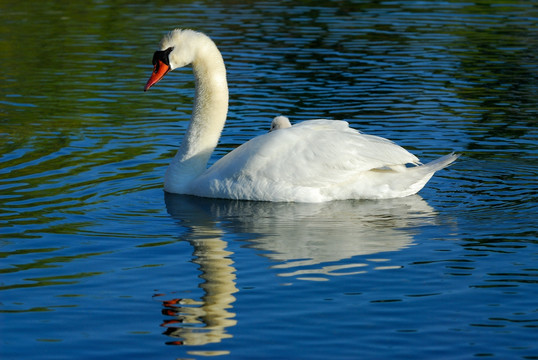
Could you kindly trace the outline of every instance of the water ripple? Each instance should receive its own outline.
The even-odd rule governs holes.
[[[222,354],[248,359],[269,352],[273,358],[356,358],[360,357],[437,358],[440,352],[454,357],[495,356],[502,358],[531,357],[535,354],[536,245],[537,131],[537,21],[534,3],[517,1],[443,2],[247,1],[241,3],[202,1],[173,4],[164,2],[90,3],[11,2],[0,11],[0,192],[1,299],[2,357],[31,359],[36,353],[67,357],[189,357]],[[212,162],[243,142],[268,130],[272,117],[287,114],[293,122],[314,118],[342,118],[359,130],[392,139],[426,161],[454,150],[464,155],[451,167],[437,174],[419,196],[392,202],[348,202],[310,206],[163,198],[162,177],[190,119],[194,83],[190,68],[174,71],[152,92],[141,91],[151,69],[151,56],[163,32],[176,26],[204,30],[216,41],[226,61],[231,99],[227,123]],[[160,305],[150,300],[156,292],[168,296]],[[166,327],[162,340],[155,341],[155,328]],[[260,339],[279,339],[278,345],[260,343]]]

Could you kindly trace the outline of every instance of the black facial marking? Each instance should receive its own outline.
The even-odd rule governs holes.
[[[173,49],[173,47],[170,47],[165,50],[160,51],[156,51],[153,56],[152,63],[154,65],[158,64],[159,61],[161,61],[165,64],[169,66],[169,55],[170,53]]]

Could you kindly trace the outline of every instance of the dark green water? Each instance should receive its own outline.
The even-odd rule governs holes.
[[[432,2],[384,1],[244,2],[0,1],[0,359],[156,359],[228,358],[233,359],[396,359],[538,358],[537,254],[538,126],[538,7],[532,1]],[[313,118],[342,118],[361,131],[392,139],[426,161],[455,150],[463,155],[453,166],[438,173],[417,196],[389,201],[354,201],[312,205],[235,202],[165,195],[162,190],[163,174],[185,130],[191,109],[194,82],[189,69],[175,71],[148,93],[141,91],[152,69],[151,58],[163,33],[178,26],[205,31],[220,47],[227,65],[231,99],[227,125],[212,161],[244,141],[267,131],[274,115],[287,114],[293,122]]]

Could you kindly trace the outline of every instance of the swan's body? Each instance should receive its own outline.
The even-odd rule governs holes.
[[[376,199],[408,196],[419,191],[436,171],[452,163],[458,156],[451,154],[424,165],[420,165],[418,158],[399,146],[384,138],[363,134],[349,127],[347,122],[330,120],[311,120],[283,127],[252,139],[230,152],[207,169],[207,161],[216,146],[225,122],[228,106],[228,92],[224,62],[220,53],[213,41],[203,34],[189,30],[174,30],[165,36],[161,43],[161,50],[154,54],[154,72],[146,85],[145,91],[157,82],[169,71],[192,63],[196,86],[196,92],[191,122],[180,147],[166,172],[164,189],[168,192],[218,198],[250,200],[277,201],[318,202],[342,199]],[[406,167],[406,163],[417,166]]]
[[[288,128],[292,126],[288,118],[284,116],[276,116],[272,121],[270,131],[273,131],[285,128]]]

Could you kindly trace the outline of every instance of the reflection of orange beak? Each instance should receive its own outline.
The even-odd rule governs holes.
[[[170,66],[159,60],[154,66],[154,69],[151,75],[144,88],[144,91],[146,91],[164,77],[170,70]]]

